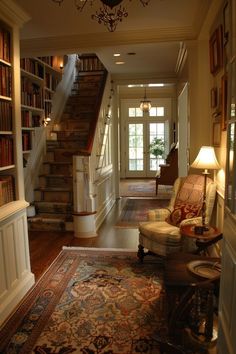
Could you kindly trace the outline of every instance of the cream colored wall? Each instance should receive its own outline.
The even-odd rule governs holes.
[[[189,162],[191,164],[197,155],[199,150],[202,145],[213,145],[213,121],[214,123],[213,111],[211,107],[210,96],[211,90],[214,86],[220,88],[221,82],[221,78],[224,72],[223,69],[214,77],[210,72],[209,47],[209,39],[212,32],[219,24],[222,20],[220,15],[223,4],[223,0],[215,0],[212,4],[205,22],[203,25],[199,38],[195,41],[190,41],[186,43],[187,51],[187,59],[183,68],[179,76],[179,81],[177,87],[177,92],[179,93],[183,84],[187,80],[189,84],[189,137],[190,141]],[[225,175],[226,138],[226,132],[221,130],[221,142],[219,147],[214,146],[217,158],[221,166],[221,170],[217,171],[214,176],[217,183],[217,203],[214,220],[219,228],[223,229],[224,211]],[[197,171],[190,168],[189,173]]]

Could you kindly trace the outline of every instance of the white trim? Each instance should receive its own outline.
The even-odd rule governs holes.
[[[63,246],[62,249],[65,250],[71,250],[82,251],[80,250],[87,251],[107,251],[124,252],[133,252],[137,253],[137,249],[113,248],[105,248],[87,247],[77,247],[73,246],[71,247],[67,246]]]

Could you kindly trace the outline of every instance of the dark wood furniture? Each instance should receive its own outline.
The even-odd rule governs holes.
[[[159,165],[160,169],[160,172],[158,172],[155,178],[156,178],[156,196],[158,192],[158,185],[173,185],[178,176],[178,151],[175,147],[170,150],[170,151],[166,159],[166,163],[165,164],[161,164]]]
[[[169,336],[174,341],[181,342],[180,338],[182,338],[183,330],[187,328],[195,338],[199,338],[199,343],[202,339],[203,344],[210,344],[214,337],[213,326],[213,317],[214,311],[213,300],[214,294],[218,296],[220,276],[220,272],[209,279],[195,274],[188,267],[189,262],[196,261],[220,263],[220,258],[215,258],[202,256],[185,253],[176,253],[166,258],[164,274],[164,279],[169,307],[168,312],[168,326]],[[204,323],[204,328],[200,326]]]
[[[186,237],[191,238],[196,240],[196,243],[197,249],[194,253],[199,254],[202,252],[206,252],[208,247],[214,244],[223,238],[223,235],[221,231],[217,228],[209,225],[207,230],[204,231],[203,234],[197,234],[195,230],[196,225],[190,224],[186,225],[184,225],[180,228],[180,232],[183,237]]]

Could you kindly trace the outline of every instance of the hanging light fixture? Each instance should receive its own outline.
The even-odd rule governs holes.
[[[147,99],[146,94],[146,87],[145,90],[144,99],[140,101],[140,109],[144,112],[149,112],[151,108],[151,101]]]
[[[121,5],[122,1],[125,1],[123,0],[97,0],[101,2],[101,6],[91,17],[95,20],[100,24],[104,24],[110,32],[114,32],[116,28],[118,23],[128,16],[128,12],[126,11],[125,7]],[[87,3],[89,3],[91,7],[95,1],[96,0],[74,0],[76,8],[81,12],[83,10]],[[147,6],[150,0],[139,0],[144,7]],[[64,0],[53,0],[51,1],[58,3],[60,6]],[[114,7],[119,6],[118,9]],[[131,1],[133,0],[128,0]]]

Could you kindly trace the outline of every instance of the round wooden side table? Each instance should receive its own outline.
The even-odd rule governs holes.
[[[191,238],[196,240],[197,251],[194,253],[200,253],[201,251],[205,251],[208,247],[214,244],[223,238],[223,234],[222,233],[217,227],[212,227],[214,226],[207,225],[207,230],[205,230],[200,234],[196,233],[195,227],[198,225],[190,224],[185,225],[181,226],[180,231],[181,235],[185,237]]]

